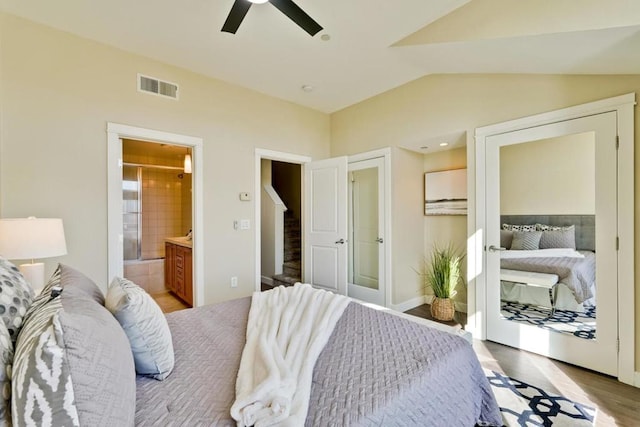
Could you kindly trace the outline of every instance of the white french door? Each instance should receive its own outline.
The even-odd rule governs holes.
[[[348,264],[348,295],[354,298],[383,306],[385,305],[385,251],[384,230],[385,222],[384,157],[349,163],[348,221],[349,225]]]
[[[347,291],[347,163],[347,157],[339,157],[324,160],[309,162],[304,165],[304,204],[305,208],[304,223],[304,281],[316,287],[346,295]]]
[[[487,339],[540,354],[611,375],[618,376],[617,340],[618,336],[617,318],[618,282],[618,255],[616,247],[617,231],[617,187],[616,112],[610,112],[487,137],[485,146],[486,166],[485,172],[486,186],[486,246],[485,250]],[[597,262],[596,267],[596,292],[597,296],[596,339],[583,339],[569,334],[554,332],[532,325],[508,320],[501,314],[500,273],[500,217],[501,213],[500,198],[500,149],[505,146],[575,134],[592,132],[595,139],[595,237]],[[562,159],[569,164],[572,159]]]

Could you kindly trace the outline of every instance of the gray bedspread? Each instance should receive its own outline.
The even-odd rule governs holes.
[[[474,426],[478,421],[501,426],[501,417],[489,384],[469,343],[462,338],[351,302],[345,311],[315,366],[306,426]],[[162,382],[149,378],[137,377],[136,426],[236,426],[228,413],[235,396],[235,381],[244,342],[250,299],[246,298],[166,315],[173,337],[176,363],[173,373]]]
[[[584,258],[558,257],[521,258],[505,259],[501,259],[501,268],[515,270],[554,274],[558,275],[560,283],[565,284],[573,293],[577,302],[579,304],[594,296],[592,288],[595,282],[595,278],[596,258],[595,253],[588,251],[579,251],[585,256]]]

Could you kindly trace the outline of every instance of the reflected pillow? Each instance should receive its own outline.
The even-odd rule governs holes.
[[[511,250],[535,250],[539,249],[540,240],[543,232],[539,231],[514,231],[513,239],[512,241]]]
[[[576,249],[575,234],[575,228],[572,226],[567,229],[543,231],[542,234],[539,245],[540,249],[561,248],[565,248]]]
[[[500,230],[500,246],[503,248],[510,249],[512,245],[512,243],[514,232],[509,230]]]
[[[549,225],[537,223],[538,224],[535,224],[537,232],[538,231],[542,231],[561,230],[566,230],[575,229],[575,225],[563,226],[559,226]]]
[[[504,230],[513,231],[536,231],[536,224],[521,225],[511,224],[506,224],[506,223],[502,225],[502,229]]]

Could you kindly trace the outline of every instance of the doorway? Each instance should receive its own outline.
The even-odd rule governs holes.
[[[261,194],[263,186],[262,167],[264,160],[301,164],[302,180],[302,246],[302,280],[315,286],[387,307],[391,299],[391,264],[391,150],[387,148],[350,156],[314,161],[307,157],[267,150],[256,149],[256,176],[255,195]],[[371,206],[349,207],[348,198],[350,183],[347,172],[351,168],[355,172],[368,169],[378,176],[360,190],[372,191],[374,184],[378,193],[375,204],[377,233],[373,239],[366,238],[363,229],[358,232],[356,238],[362,244],[360,249],[351,253],[351,261],[356,267],[351,267],[352,280],[349,280],[349,252],[354,243],[349,230],[355,229],[354,225],[349,226],[349,210],[360,209],[363,218]],[[260,290],[264,278],[261,273],[263,230],[256,226],[256,278],[255,289]],[[256,196],[256,224],[261,224],[261,212],[264,207],[260,197]],[[366,228],[373,229],[370,217]],[[372,197],[366,197],[368,204],[372,203]],[[352,278],[359,276],[356,284]],[[349,288],[348,283],[355,285]]]
[[[155,298],[163,297],[162,302],[177,299],[171,307],[181,306],[188,307],[193,306],[192,262],[182,262],[179,269],[175,268],[176,255],[190,260],[193,255],[191,235],[193,227],[192,202],[192,149],[188,147],[127,139],[122,140],[123,161],[122,175],[123,191],[123,246],[124,277],[139,285]]]
[[[192,267],[192,287],[184,287],[184,290],[192,289],[192,305],[197,306],[204,304],[203,261],[203,213],[202,168],[203,142],[201,138],[192,137],[113,123],[107,123],[107,141],[108,155],[107,160],[108,182],[108,250],[109,278],[124,277],[125,239],[125,216],[127,221],[139,215],[136,210],[133,201],[136,191],[131,193],[133,213],[124,215],[127,204],[123,202],[123,191],[127,177],[137,183],[138,169],[143,162],[131,162],[127,167],[123,158],[123,140],[133,140],[142,143],[151,143],[158,147],[163,144],[167,146],[175,146],[174,150],[180,151],[181,166],[169,166],[176,169],[157,169],[174,176],[179,181],[178,175],[183,174],[182,182],[184,181],[185,169],[184,159],[187,153],[191,155],[192,182],[191,199],[192,257],[182,259]],[[130,240],[126,248],[130,257],[137,256],[139,246],[142,257],[155,257],[152,252],[142,255],[144,244],[140,245],[140,241],[132,236],[138,232],[137,230],[129,234]],[[184,225],[180,224],[180,231],[176,231],[178,239],[188,239],[183,234]],[[161,242],[156,240],[153,246],[157,247],[165,243],[163,237]],[[140,184],[128,183],[127,186],[132,188]],[[180,206],[180,209],[188,210],[189,206]],[[134,224],[128,221],[128,227]],[[151,239],[147,243],[155,241]]]
[[[633,180],[633,115],[634,95],[628,95],[477,129],[475,146],[471,154],[475,170],[475,212],[470,220],[469,259],[470,288],[476,295],[469,295],[471,325],[477,338],[492,340],[616,376],[623,382],[633,383],[633,344],[635,336],[627,330],[633,328],[633,190],[630,184]],[[565,251],[568,246],[574,255],[564,254],[553,260],[555,264],[572,263],[570,257],[585,257],[589,251],[597,261],[593,301],[589,301],[590,283],[584,283],[558,270],[534,270],[521,266],[526,262],[548,266],[549,253],[534,257],[532,239],[545,235],[560,239],[563,243],[543,244],[542,251]],[[556,307],[561,291],[575,306],[567,311],[577,311],[576,304],[597,304],[593,322],[595,337],[542,328],[538,321],[552,318],[565,307]],[[540,174],[535,183],[519,185],[518,191],[507,198],[505,194],[516,179],[508,178],[503,159],[520,147],[528,149],[527,157],[535,158],[534,149],[547,146],[546,165],[521,167],[518,174],[525,176]],[[535,304],[540,318],[535,322],[523,322],[509,316],[504,303],[514,298],[530,298],[535,289],[544,291],[525,304]],[[574,157],[560,156],[565,161],[563,171],[553,179],[554,170],[563,169],[551,161],[553,155],[549,147],[569,146],[570,140],[580,141],[581,153],[591,159],[584,162],[576,161]],[[572,179],[586,168],[593,185],[579,185]],[[560,205],[580,210],[569,215],[551,211]],[[545,190],[533,186],[544,179],[550,180]],[[545,201],[557,192],[565,192],[551,204]],[[528,204],[526,211],[511,211]],[[506,235],[510,230],[512,241],[510,246]]]

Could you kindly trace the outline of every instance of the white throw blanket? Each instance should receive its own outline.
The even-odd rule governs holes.
[[[535,258],[558,257],[585,258],[585,256],[576,250],[568,248],[552,248],[548,249],[528,250],[509,250],[500,252],[501,258],[506,259]]]
[[[313,370],[318,357],[332,333],[335,326],[350,301],[347,297],[316,289],[307,284],[298,284],[292,287],[279,287],[270,291],[254,293],[248,319],[246,339],[236,383],[236,400],[231,408],[231,414],[240,426],[303,426],[308,410]]]

